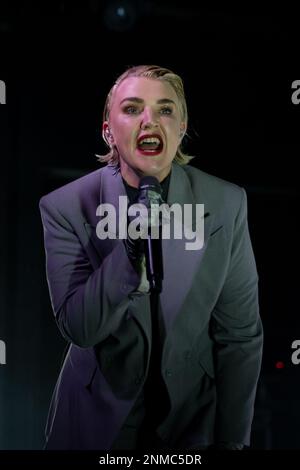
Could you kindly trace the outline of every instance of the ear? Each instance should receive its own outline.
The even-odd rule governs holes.
[[[108,144],[112,144],[113,142],[113,136],[110,129],[109,125],[107,121],[104,121],[102,127],[102,135],[104,139]]]
[[[185,122],[181,122],[180,127],[179,139],[180,137],[181,141],[186,131],[186,124]]]

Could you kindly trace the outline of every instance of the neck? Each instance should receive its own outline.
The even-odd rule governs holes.
[[[120,162],[120,170],[122,178],[125,180],[128,185],[135,188],[139,188],[140,180],[143,176],[153,176],[157,178],[160,183],[167,177],[171,170],[171,166],[167,168],[166,168],[161,172],[158,174],[152,174],[144,173],[130,167],[122,162]]]

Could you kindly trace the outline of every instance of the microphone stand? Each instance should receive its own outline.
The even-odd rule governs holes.
[[[160,294],[162,290],[163,272],[162,245],[162,223],[152,225],[152,220],[155,220],[155,212],[150,214],[151,224],[145,244],[146,271],[150,289],[151,328],[152,328],[148,375],[144,387],[144,400],[146,413],[146,417],[141,435],[147,448],[150,446],[156,447],[160,445],[157,436],[155,432],[167,409],[166,394],[163,383],[161,372],[161,361],[163,336],[160,327]],[[152,210],[152,205],[160,204],[161,198],[161,189],[158,182],[153,178],[145,177],[141,182],[139,190],[140,190],[139,202],[145,204],[151,212]],[[152,231],[153,227],[158,231],[158,235]]]
[[[161,365],[162,341],[159,322],[159,308],[160,294],[162,290],[163,268],[161,238],[161,227],[159,227],[159,239],[152,239],[148,238],[145,242],[147,245],[145,250],[146,256],[146,262],[147,276],[150,287],[150,298],[151,320],[152,331],[151,338],[151,352],[149,364],[148,374],[145,385],[145,398],[146,408],[148,411],[146,423],[146,441],[148,436],[148,445],[153,444],[153,436],[155,440],[155,430],[162,416],[160,407],[164,407],[163,396],[155,396],[159,389],[162,380],[161,373]]]

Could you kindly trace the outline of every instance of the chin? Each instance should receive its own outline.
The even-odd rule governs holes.
[[[144,168],[140,170],[143,175],[146,176],[153,176],[159,179],[164,176],[165,173],[167,173],[167,170],[165,169],[158,169],[157,167],[154,167],[150,168]]]
[[[171,167],[171,162],[168,164],[160,165],[162,164],[155,164],[155,162],[151,163],[153,164],[144,165],[140,165],[139,168],[141,172],[145,175],[150,176],[156,176],[157,178],[161,175],[164,177],[169,171]]]

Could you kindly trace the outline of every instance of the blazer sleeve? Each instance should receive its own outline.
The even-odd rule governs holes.
[[[255,261],[250,239],[247,220],[247,201],[245,192],[242,188],[242,195],[240,207],[234,223],[230,261],[224,285],[212,315],[211,330],[215,345],[215,358],[217,397],[216,441],[235,442],[249,445],[251,428],[257,384],[261,366],[263,339],[263,332],[261,320],[259,315],[258,294],[258,278]]]
[[[44,232],[44,241],[46,256],[46,266],[47,278],[52,306],[58,326],[65,339],[81,347],[90,347],[97,344],[117,329],[128,308],[129,300],[129,294],[136,289],[140,281],[139,276],[131,264],[126,253],[124,243],[118,242],[115,248],[108,256],[103,259],[99,268],[94,270],[91,265],[85,249],[71,224],[49,197],[45,196],[40,201],[40,209]]]

